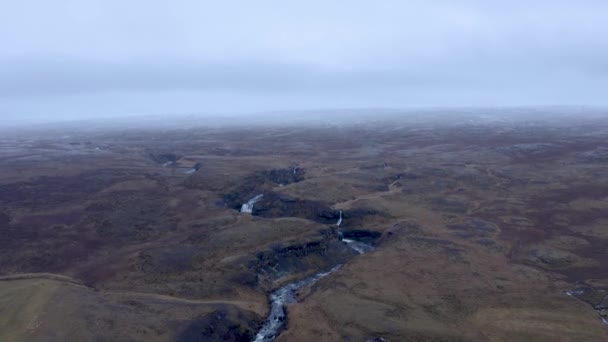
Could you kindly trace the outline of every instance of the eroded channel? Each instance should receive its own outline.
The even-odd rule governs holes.
[[[305,287],[314,285],[319,280],[337,271],[343,264],[338,264],[329,270],[317,273],[307,278],[286,285],[271,293],[269,297],[270,307],[270,312],[267,318],[253,340],[253,342],[272,342],[283,330],[287,321],[285,304],[297,303],[297,291]],[[340,240],[352,249],[359,254],[364,254],[374,249],[371,243],[355,240],[359,237],[350,232],[345,233],[339,232]],[[348,238],[343,237],[348,236]]]
[[[608,325],[608,292],[604,289],[598,289],[588,285],[582,283],[572,290],[564,292],[565,294],[589,305],[596,311],[600,319],[603,323]]]
[[[285,304],[298,302],[297,301],[296,291],[304,287],[312,285],[323,278],[338,270],[342,265],[340,264],[325,272],[321,272],[299,281],[292,283],[280,288],[272,293],[270,296],[270,311],[269,315],[253,341],[256,342],[268,342],[273,341],[283,329],[286,322],[286,317]]]

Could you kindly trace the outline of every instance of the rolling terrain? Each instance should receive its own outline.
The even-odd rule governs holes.
[[[607,115],[580,117],[565,115],[486,115],[459,113],[442,119],[427,114],[403,117],[387,115],[344,123],[343,117],[330,121],[203,127],[201,121],[185,127],[110,128],[81,130],[73,127],[12,131],[0,136],[0,341],[252,341],[269,314],[269,295],[278,289],[319,274],[324,274],[294,290],[292,299],[284,302],[285,313],[275,341],[604,341],[608,339],[608,119]]]

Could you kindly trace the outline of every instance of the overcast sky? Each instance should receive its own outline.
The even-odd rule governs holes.
[[[215,1],[93,0],[19,0],[0,3],[0,114],[4,118],[53,118],[185,113],[246,112],[286,109],[436,106],[585,105],[608,105],[608,0],[495,0],[414,1],[398,0]]]

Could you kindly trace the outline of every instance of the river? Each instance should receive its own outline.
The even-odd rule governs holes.
[[[307,286],[311,286],[319,280],[331,274],[339,269],[343,265],[339,264],[328,271],[317,273],[307,278],[286,285],[271,293],[269,298],[270,306],[270,313],[252,342],[273,342],[283,329],[286,323],[286,315],[285,304],[298,302],[296,292],[300,289]],[[363,254],[372,250],[373,246],[358,241],[347,239],[342,239],[342,241],[358,253]]]

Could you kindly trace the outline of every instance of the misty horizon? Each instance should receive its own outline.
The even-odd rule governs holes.
[[[602,91],[608,87],[608,45],[602,37],[608,35],[608,25],[604,19],[608,4],[601,1],[538,1],[533,4],[523,1],[487,2],[471,0],[462,2],[389,1],[373,5],[363,1],[290,3],[230,1],[222,4],[188,1],[166,6],[138,1],[126,4],[114,1],[40,3],[27,1],[7,5],[0,15],[0,112],[3,122],[39,122],[155,115],[167,117],[196,113],[217,115],[326,109],[506,107],[529,106],[607,106],[608,102]]]

